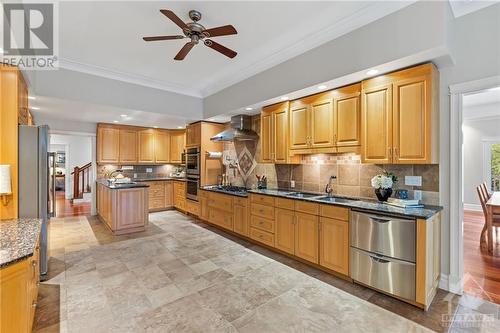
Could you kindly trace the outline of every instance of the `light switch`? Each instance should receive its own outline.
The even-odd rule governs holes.
[[[295,181],[293,180],[290,181],[290,186],[291,188],[295,188]]]
[[[422,177],[420,176],[405,176],[405,185],[410,186],[422,186]]]

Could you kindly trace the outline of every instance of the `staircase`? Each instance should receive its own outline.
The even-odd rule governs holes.
[[[71,174],[73,177],[73,199],[71,200],[83,199],[85,193],[91,193],[90,175],[92,163],[90,162],[80,167],[76,166]]]

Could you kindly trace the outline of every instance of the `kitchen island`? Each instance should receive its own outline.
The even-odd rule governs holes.
[[[142,183],[136,183],[114,184],[104,180],[97,180],[97,213],[99,218],[111,231],[115,235],[120,235],[143,231],[148,223],[148,218],[149,214],[148,207],[148,199],[149,185]]]

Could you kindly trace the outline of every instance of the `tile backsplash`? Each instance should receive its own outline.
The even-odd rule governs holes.
[[[255,175],[266,175],[268,179],[268,188],[291,189],[291,181],[296,182],[293,190],[318,193],[323,193],[330,176],[336,176],[333,188],[336,195],[357,197],[368,199],[376,199],[374,190],[371,186],[371,178],[385,170],[394,173],[399,179],[393,189],[408,189],[410,198],[413,198],[413,190],[422,190],[422,203],[439,205],[439,165],[434,164],[418,165],[388,165],[362,164],[360,156],[355,154],[323,154],[302,156],[301,164],[263,164],[258,162],[260,155],[260,146],[257,141],[245,141],[243,142],[225,142],[224,147],[224,162],[227,166],[230,161],[238,161],[243,151],[248,150],[253,158],[255,166],[250,173],[246,174],[238,169],[225,168],[230,181],[234,185],[250,188],[256,187],[257,180]],[[422,186],[405,186],[405,176],[422,176]],[[260,130],[260,119],[255,117],[253,123],[253,128],[258,134]]]
[[[134,178],[134,174],[136,174],[137,178],[151,178],[168,177],[172,172],[176,171],[180,167],[177,165],[166,164],[164,165],[133,165],[133,170],[123,170],[122,174],[127,177]],[[98,165],[97,170],[97,178],[100,179],[105,178],[107,174],[118,169],[122,165],[114,165],[109,164],[105,165]],[[147,168],[152,168],[152,172],[146,172]]]

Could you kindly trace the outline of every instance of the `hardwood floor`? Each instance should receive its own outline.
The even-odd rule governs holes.
[[[85,215],[90,215],[91,211],[91,202],[85,202],[74,204],[70,200],[66,199],[64,191],[56,191],[56,217],[65,217]]]
[[[465,211],[464,214],[464,292],[486,300],[500,304],[500,230],[494,230],[494,238],[493,255],[488,254],[486,248],[481,248],[479,243],[481,231],[484,224],[484,217],[481,212]]]

